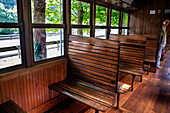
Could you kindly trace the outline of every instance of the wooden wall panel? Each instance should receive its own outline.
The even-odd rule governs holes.
[[[169,8],[170,10],[170,5],[167,4],[170,4],[170,1],[168,0],[135,0],[135,1],[141,8],[140,10],[136,11],[131,14],[130,23],[131,30],[129,31],[133,34],[145,34],[154,35],[158,35],[160,34],[161,24],[161,20],[162,16],[157,14],[153,15],[150,15],[149,12],[151,10],[156,10],[156,13],[158,9],[162,9]]]
[[[0,75],[0,103],[4,102],[8,100],[12,100],[17,104],[24,109],[24,110],[29,111],[34,108],[39,106],[53,98],[59,95],[59,93],[53,91],[48,89],[48,85],[56,82],[64,80],[66,76],[66,65],[67,67],[66,61],[67,63],[66,59],[61,59],[58,64],[56,61],[50,63],[37,66],[30,68],[25,69],[12,73]],[[12,77],[12,75],[15,75],[15,78]]]

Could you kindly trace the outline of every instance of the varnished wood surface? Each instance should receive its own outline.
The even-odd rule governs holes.
[[[39,106],[60,94],[48,89],[48,85],[53,83],[55,82],[62,81],[66,76],[66,64],[67,60],[65,59],[60,60],[58,62],[56,61],[45,64],[38,65],[31,68],[24,69],[13,72],[1,74],[0,77],[0,103],[7,102],[5,101],[11,100],[13,101],[23,109],[26,111],[28,111]]]
[[[8,101],[4,103],[0,104],[0,113],[26,113],[23,109],[19,107],[16,103],[10,100],[11,101]]]
[[[144,74],[143,77],[143,81],[142,83],[138,82],[138,79],[135,80],[134,88],[134,92],[128,92],[125,94],[120,96],[120,110],[117,110],[113,107],[104,113],[169,113],[170,111],[170,89],[169,85],[170,81],[169,75],[170,77],[170,52],[169,50],[166,54],[166,58],[162,63],[161,61],[161,66],[163,66],[162,70],[158,69],[157,73],[151,73],[148,75]],[[96,111],[95,110],[80,102],[70,99],[66,99],[66,100],[60,103],[56,106],[54,108],[50,109],[44,113],[46,113],[93,113]],[[125,82],[130,84],[131,82],[131,76],[125,76],[125,74],[120,74],[121,76],[119,77],[120,81]],[[98,112],[101,113],[103,112]]]
[[[109,40],[98,39],[91,37],[86,37],[70,35],[69,37],[69,41],[68,50],[69,51],[68,64],[67,78],[63,81],[52,84],[49,85],[49,88],[53,90],[66,95],[72,98],[88,105],[97,110],[104,111],[105,111],[114,105],[115,101],[115,93],[117,92],[118,70],[119,45],[118,42],[109,41]]]

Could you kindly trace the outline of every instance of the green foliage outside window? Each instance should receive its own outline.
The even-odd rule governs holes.
[[[45,23],[43,24],[62,24],[63,22],[63,0],[61,0],[61,2],[60,4],[60,0],[45,0]],[[34,11],[35,13],[34,8],[34,0],[31,0],[32,17],[32,21],[34,24]],[[52,32],[59,32],[59,29],[47,29],[46,31],[47,33]],[[60,13],[60,6],[61,8],[61,16]]]
[[[94,25],[106,26],[107,20],[107,8],[105,7],[103,7],[96,5],[96,24]]]
[[[88,3],[83,2],[75,0],[71,0],[71,24],[76,24],[85,25],[89,25],[90,23],[90,4]],[[81,17],[82,19],[82,23],[78,23],[78,21]],[[80,10],[80,15],[79,13]]]
[[[128,15],[129,17],[128,13],[123,13],[123,18],[122,27],[128,27]]]
[[[115,10],[112,10],[111,17],[111,26],[118,27],[119,27],[119,16],[120,12]]]

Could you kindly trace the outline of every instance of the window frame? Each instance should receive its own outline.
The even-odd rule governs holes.
[[[32,20],[31,5],[31,0],[29,0],[29,9],[30,19],[29,17],[30,25],[29,23],[30,29],[30,33],[31,33],[30,37],[31,45],[30,43],[31,47],[31,51],[30,49],[31,53],[31,60],[32,58],[31,62],[31,66],[37,65],[39,64],[46,63],[52,61],[56,61],[54,60],[60,59],[66,57],[66,50],[65,52],[66,44],[65,45],[66,40],[65,42],[66,38],[65,37],[67,33],[65,32],[67,32],[66,27],[66,23],[65,25],[66,21],[66,18],[65,20],[66,14],[66,8],[65,6],[66,0],[63,0],[63,13],[62,11],[63,15],[63,23],[61,24],[44,24],[46,23],[41,24],[33,23]],[[64,54],[63,56],[59,56],[46,59],[41,60],[39,61],[35,61],[34,56],[34,48],[33,33],[33,29],[35,28],[60,28],[58,29],[62,28],[64,33],[63,32],[64,36],[63,34],[64,38],[63,36],[64,42]]]
[[[0,26],[1,26],[0,28],[18,28],[19,30],[20,41],[21,57],[21,64],[15,65],[14,65],[0,69],[0,74],[6,72],[8,69],[8,71],[12,71],[18,69],[20,69],[26,67],[26,63],[25,58],[26,57],[25,53],[24,49],[25,51],[25,46],[23,45],[25,45],[24,30],[23,17],[22,19],[23,15],[22,4],[22,0],[16,0],[17,5],[17,9],[18,23],[6,23],[0,22]]]
[[[74,28],[76,29],[77,28],[77,29],[90,29],[90,36],[93,36],[91,35],[91,31],[92,31],[92,3],[93,1],[88,1],[88,0],[79,0],[79,1],[82,1],[82,2],[89,3],[90,4],[90,20],[89,21],[90,22],[89,25],[77,25],[77,24],[71,24],[71,9],[70,9],[70,23],[71,25],[70,25],[70,29],[71,31],[70,34],[72,34],[72,30]],[[70,0],[70,6],[69,6],[71,8],[71,0]],[[77,0],[78,1],[78,0]]]

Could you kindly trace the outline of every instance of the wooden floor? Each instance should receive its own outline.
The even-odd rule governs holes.
[[[156,75],[155,73],[151,73],[148,75],[145,74],[143,78],[143,82],[141,84],[139,81],[140,78],[136,78],[135,81],[134,90],[133,92],[129,92],[125,94],[120,96],[120,110],[116,110],[114,107],[105,112],[108,113],[134,113],[132,112],[139,113],[170,113],[170,52],[169,50],[166,54],[166,58],[161,64],[163,68],[162,70],[158,69]],[[45,112],[46,113],[94,113],[94,110],[88,106],[81,103],[70,98],[67,98],[67,99],[63,101],[53,108],[52,108]],[[125,76],[125,74],[121,74],[120,78],[119,76],[120,81],[129,81],[125,83],[127,83],[131,84],[131,75]]]

